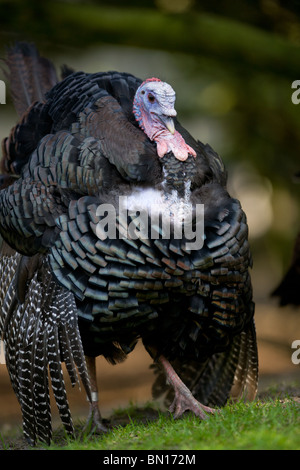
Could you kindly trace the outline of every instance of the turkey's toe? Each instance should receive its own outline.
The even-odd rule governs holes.
[[[195,399],[192,394],[182,394],[176,391],[175,393],[175,397],[169,409],[169,410],[173,415],[175,419],[181,416],[185,411],[191,411],[197,416],[201,419],[207,419],[207,413],[213,414],[219,411],[209,407],[202,404]]]
[[[98,403],[93,401],[90,405],[90,409],[86,424],[85,425],[83,431],[85,432],[89,432],[97,434],[101,434],[106,432],[108,431],[107,427],[103,424],[101,415],[98,407]]]

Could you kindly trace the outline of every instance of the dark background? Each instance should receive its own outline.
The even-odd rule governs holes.
[[[229,186],[231,194],[240,199],[248,218],[254,263],[252,275],[256,305],[256,319],[259,342],[261,385],[267,379],[281,381],[291,376],[300,376],[300,366],[291,363],[291,342],[300,338],[300,312],[291,308],[278,309],[277,301],[269,296],[286,270],[291,259],[294,239],[300,228],[300,185],[294,175],[300,171],[300,106],[292,103],[292,83],[300,78],[300,1],[258,0],[224,1],[214,0],[98,1],[67,0],[63,1],[0,0],[0,56],[4,57],[5,47],[20,39],[35,42],[41,52],[54,62],[58,70],[61,65],[67,64],[75,69],[90,72],[113,70],[130,72],[142,78],[156,76],[170,83],[177,93],[176,106],[180,120],[196,138],[209,143],[223,158],[229,173]],[[151,374],[148,370],[149,360],[140,347],[126,363],[115,368],[105,365],[100,359],[101,371],[102,402],[104,409],[132,400],[143,401],[151,397]],[[15,416],[19,419],[19,411],[9,383],[5,366],[0,365],[0,429],[9,426]],[[0,106],[0,138],[5,137],[17,118],[12,106],[7,83],[7,104]],[[77,390],[73,392],[75,409],[80,395],[80,406],[86,403]],[[0,71],[0,79],[6,79]]]

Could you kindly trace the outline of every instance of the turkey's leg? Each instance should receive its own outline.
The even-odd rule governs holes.
[[[85,356],[87,368],[90,380],[91,390],[91,396],[92,400],[90,406],[89,413],[85,429],[89,429],[93,432],[99,433],[106,432],[107,428],[103,424],[101,415],[98,404],[98,390],[96,372],[96,357]]]
[[[205,406],[196,400],[193,396],[191,392],[188,388],[182,381],[177,374],[169,362],[164,356],[159,356],[158,361],[162,366],[166,375],[168,383],[173,387],[175,394],[174,399],[169,409],[170,412],[174,413],[174,418],[177,418],[182,415],[185,411],[190,410],[197,416],[202,419],[206,419],[207,417],[206,413],[214,413],[218,411],[206,406]]]

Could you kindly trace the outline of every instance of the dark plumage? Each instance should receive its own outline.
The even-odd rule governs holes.
[[[273,292],[272,295],[279,298],[280,306],[292,305],[296,306],[300,305],[300,294],[299,290],[300,284],[300,235],[299,233],[295,241],[294,248],[292,258],[290,265],[287,271],[279,284]]]
[[[91,401],[91,418],[98,429],[104,430],[98,408],[92,358],[101,354],[113,363],[123,360],[140,337],[154,361],[157,378],[153,389],[155,396],[168,391],[168,401],[172,395],[163,378],[165,372],[175,393],[172,409],[177,417],[189,408],[202,418],[213,410],[207,406],[222,406],[230,396],[254,399],[257,386],[257,357],[252,291],[249,270],[251,265],[246,218],[238,201],[230,197],[226,189],[226,172],[220,157],[208,146],[196,140],[174,119],[172,87],[156,79],[143,82],[130,74],[114,72],[89,74],[69,71],[61,82],[53,85],[54,69],[50,62],[40,58],[34,47],[22,44],[9,51],[7,63],[11,73],[17,68],[25,89],[39,87],[39,91],[31,94],[27,106],[17,105],[24,113],[9,137],[4,141],[2,167],[8,176],[16,174],[17,180],[6,180],[6,187],[0,192],[0,231],[3,238],[0,287],[2,309],[0,327],[6,345],[7,363],[13,386],[22,407],[25,435],[34,443],[38,438],[49,442],[51,432],[47,370],[48,363],[57,402],[66,428],[72,433],[72,428],[60,365],[65,360],[72,383],[76,383],[76,365]],[[197,204],[204,204],[204,243],[202,248],[190,250],[186,233],[178,239],[174,231],[182,226],[180,214],[195,209]],[[154,226],[149,209],[152,199],[159,203],[164,219],[169,215],[172,223],[169,235],[165,226],[156,228],[160,236],[152,237],[151,230]],[[98,213],[103,204],[109,204],[116,215],[112,229],[116,237],[107,237],[99,228],[107,213]],[[133,104],[139,93],[149,99],[143,111],[150,123],[140,126],[133,112]],[[146,212],[149,224],[146,235],[138,224],[137,210]],[[16,103],[24,103],[24,90],[11,81]],[[132,237],[124,236],[124,227],[138,226]],[[159,132],[152,137],[146,134],[153,124]],[[119,196],[125,198],[125,217],[119,200]],[[83,354],[88,357],[89,379]],[[148,110],[156,99],[155,113]],[[49,74],[52,80],[42,80]],[[194,212],[193,229],[197,221]],[[175,374],[173,366],[185,384]]]

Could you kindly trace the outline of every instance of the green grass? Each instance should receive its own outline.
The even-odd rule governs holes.
[[[172,450],[176,451],[197,450],[300,450],[300,413],[299,386],[293,389],[286,388],[282,391],[278,386],[275,390],[270,389],[259,397],[255,402],[247,403],[228,404],[215,415],[202,422],[190,413],[175,421],[168,412],[161,412],[151,404],[142,408],[132,405],[125,409],[116,410],[110,418],[108,424],[110,431],[106,434],[97,436],[82,432],[85,423],[76,423],[77,439],[69,439],[61,427],[54,431],[53,443],[49,448],[43,445],[39,445],[34,449],[65,450],[127,450],[131,451],[142,450]],[[29,448],[22,436],[22,430],[18,427],[0,436],[0,449],[8,450]]]
[[[84,435],[76,440],[68,440],[62,445],[62,436],[57,436],[54,443],[49,449],[86,450],[215,450],[234,449],[273,450],[277,449],[300,450],[300,406],[294,399],[286,398],[248,403],[229,404],[217,414],[204,421],[200,421],[192,415],[188,415],[176,421],[168,414],[157,412],[156,419],[146,422],[140,422],[140,416],[149,414],[150,407],[144,409],[132,408],[115,413],[113,419],[123,421],[128,417],[128,425],[117,425],[105,435],[97,436]]]

